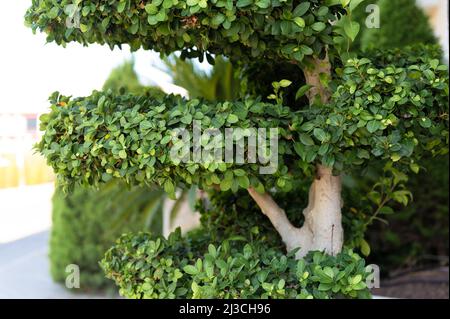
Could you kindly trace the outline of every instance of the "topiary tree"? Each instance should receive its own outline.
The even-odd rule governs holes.
[[[363,27],[361,37],[360,44],[362,49],[368,49],[373,48],[386,49],[399,48],[407,46],[420,44],[420,43],[433,45],[438,43],[428,22],[428,18],[423,11],[417,5],[415,0],[399,0],[395,1],[383,0],[379,0],[377,4],[380,10],[380,28],[367,28]]]
[[[90,97],[72,98],[55,93],[51,97],[51,112],[41,117],[44,137],[37,147],[56,171],[60,182],[68,188],[77,183],[97,185],[115,177],[132,184],[159,184],[174,197],[176,187],[195,184],[201,188],[222,191],[245,189],[275,227],[287,249],[300,258],[313,251],[322,251],[329,255],[324,263],[330,268],[330,256],[340,256],[344,240],[342,221],[341,175],[357,172],[377,161],[396,169],[390,187],[402,180],[400,171],[417,170],[417,163],[424,154],[440,154],[448,152],[448,71],[425,47],[413,48],[403,51],[382,52],[359,58],[349,58],[348,47],[359,31],[359,24],[351,19],[351,13],[361,0],[312,0],[308,1],[282,0],[156,0],[149,2],[122,0],[104,2],[82,1],[56,3],[49,1],[34,1],[26,16],[26,21],[33,29],[47,32],[49,40],[62,45],[71,41],[116,45],[129,44],[132,49],[152,49],[164,54],[181,51],[181,57],[213,60],[215,54],[223,54],[243,69],[257,61],[292,64],[292,72],[302,73],[307,85],[283,79],[272,83],[273,93],[265,100],[260,99],[258,85],[236,101],[211,102],[195,99],[187,100],[177,96],[157,97],[94,91]],[[234,128],[237,141],[255,137],[253,128],[265,129],[276,128],[269,137],[278,147],[278,153],[263,146],[261,165],[255,163],[250,143],[239,150],[249,157],[243,163],[215,158],[204,152],[200,161],[196,161],[195,137],[179,138],[178,129],[195,130],[196,125],[211,129]],[[305,217],[302,226],[294,226],[274,198],[280,193],[295,192],[295,181],[312,178],[307,208],[296,210]],[[152,257],[162,250],[161,241],[142,238],[144,247],[126,239],[106,257],[123,254],[142,264],[145,253]],[[324,277],[317,275],[324,291],[354,291],[362,278],[360,274],[347,278],[345,288],[328,285],[337,273],[341,279],[352,272],[339,274],[339,266],[327,269]],[[384,188],[381,183],[381,191],[372,194],[380,213],[386,203],[387,194],[403,202],[408,201],[408,193]],[[126,271],[114,279],[124,285],[140,277]],[[192,275],[195,283],[209,281],[198,278],[185,259],[176,264]],[[294,99],[283,100],[283,90],[293,85],[300,86]],[[79,28],[69,28],[65,22],[80,11]],[[206,137],[202,144],[214,149],[222,147],[222,143],[211,144]],[[138,296],[149,287],[140,287],[128,296]],[[170,280],[177,284],[178,272],[170,270]],[[179,296],[173,292],[164,292],[156,296]],[[196,263],[197,272],[204,268],[201,261]],[[156,279],[161,278],[161,271],[156,268]],[[212,247],[208,260],[216,256]],[[194,160],[184,161],[193,152]],[[225,145],[225,150],[233,149],[233,145]],[[115,269],[117,261],[109,265]],[[173,150],[180,156],[174,158]]]

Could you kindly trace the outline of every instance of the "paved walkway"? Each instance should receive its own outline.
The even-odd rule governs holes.
[[[54,190],[54,184],[51,183],[37,185],[12,188],[0,189],[0,244],[14,241],[50,229],[51,221],[52,204],[51,200]]]
[[[45,231],[10,243],[0,244],[0,299],[5,298],[31,298],[44,299],[48,298],[69,299],[103,298],[101,296],[97,296],[73,293],[61,285],[54,283],[51,278],[49,273],[48,244],[49,232]]]

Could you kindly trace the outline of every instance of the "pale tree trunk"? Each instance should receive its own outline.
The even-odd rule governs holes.
[[[260,194],[250,187],[249,193],[261,209],[264,214],[268,217],[282,238],[288,251],[298,248],[301,248],[296,254],[296,258],[304,257],[309,251],[324,251],[331,255],[335,255],[341,251],[343,243],[343,233],[341,211],[342,204],[341,195],[341,180],[340,176],[334,176],[331,168],[321,165],[317,165],[315,178],[310,188],[309,193],[308,205],[303,211],[304,219],[304,223],[301,228],[297,228],[292,225],[288,219],[283,209],[279,207],[268,193]],[[330,65],[327,57],[323,60],[316,59],[312,61],[312,67],[304,70],[306,82],[313,86],[308,93],[308,97],[312,104],[315,98],[319,98],[322,103],[327,103],[330,97],[330,93],[326,87],[321,84],[320,77],[321,72],[326,76],[330,76]]]

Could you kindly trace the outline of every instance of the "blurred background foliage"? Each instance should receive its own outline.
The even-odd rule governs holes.
[[[221,56],[216,56],[213,68],[209,72],[201,70],[194,60],[183,60],[177,56],[173,55],[164,59],[168,72],[171,76],[174,84],[186,89],[190,98],[202,98],[211,101],[232,101],[239,97],[241,87],[241,83],[238,72],[229,61]]]
[[[361,25],[361,32],[359,36],[359,48],[363,50],[372,49],[390,49],[413,45],[421,43],[429,45],[438,43],[429,24],[428,19],[423,10],[418,7],[415,0],[379,0],[375,3],[379,6],[380,14],[380,28],[368,28],[364,25],[367,15],[365,12],[365,5],[359,7],[357,11],[356,17]],[[373,1],[364,0],[366,4],[373,3]]]
[[[105,279],[98,263],[105,252],[122,233],[144,230],[157,234],[161,234],[161,217],[162,202],[160,199],[163,192],[158,190],[153,190],[143,187],[134,187],[128,190],[126,185],[116,181],[110,181],[102,186],[98,191],[77,186],[71,194],[65,194],[58,188],[53,197],[53,212],[52,219],[53,225],[50,240],[50,268],[53,279],[58,282],[64,283],[67,276],[66,267],[71,264],[77,264],[80,269],[80,291],[92,291],[113,288],[113,283]]]
[[[413,195],[413,201],[406,207],[394,206],[395,213],[388,216],[386,223],[375,223],[368,229],[366,237],[372,248],[369,262],[379,264],[383,272],[387,274],[393,274],[402,270],[432,266],[448,265],[449,245],[448,224],[449,160],[448,155],[439,157],[425,159],[419,173],[415,175],[409,175],[409,180],[406,185]],[[358,8],[352,17],[361,24],[361,30],[352,47],[355,52],[369,50],[374,48],[379,49],[401,48],[418,44],[437,45],[438,42],[423,10],[419,8],[414,0],[380,0],[376,2],[380,10],[380,28],[374,28],[370,29],[365,26],[365,21],[368,14],[365,10],[366,6],[375,2],[366,0]],[[356,187],[362,189],[367,181],[360,179]]]

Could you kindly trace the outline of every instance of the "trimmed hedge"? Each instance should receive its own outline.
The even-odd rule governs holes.
[[[346,250],[335,257],[319,252],[310,252],[304,259],[296,260],[293,252],[287,255],[283,254],[279,249],[272,249],[255,241],[245,245],[235,241],[225,240],[218,245],[208,244],[206,250],[199,245],[195,234],[182,238],[179,229],[166,239],[145,233],[122,236],[106,254],[101,264],[109,278],[113,279],[120,288],[120,294],[128,298],[144,299],[149,298],[221,298],[230,299],[289,298],[307,299],[318,298],[371,298],[366,282],[371,270],[365,268],[365,260],[350,250]],[[203,236],[209,236],[204,231]]]

